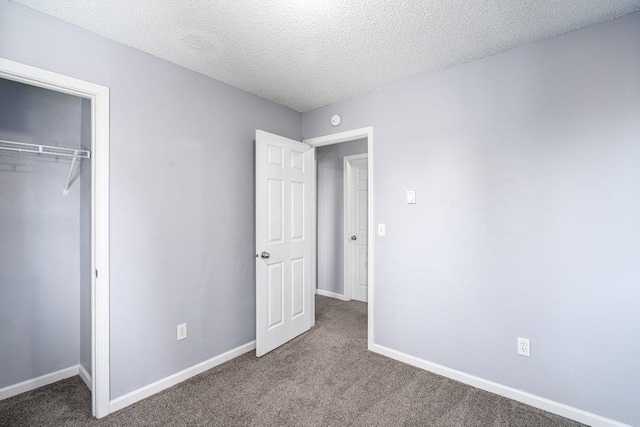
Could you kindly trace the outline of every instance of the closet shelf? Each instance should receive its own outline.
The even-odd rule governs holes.
[[[90,158],[90,151],[59,147],[26,143],[16,142],[12,141],[0,140],[0,151],[10,151],[24,153],[40,154],[54,156],[85,158]]]
[[[87,150],[83,150],[35,144],[16,142],[12,141],[0,140],[0,151],[7,151],[23,153],[27,153],[50,156],[71,158],[71,162],[66,184],[63,190],[63,194],[67,196],[71,183],[72,183],[73,171],[75,164],[78,160],[87,159],[91,158],[91,152]]]

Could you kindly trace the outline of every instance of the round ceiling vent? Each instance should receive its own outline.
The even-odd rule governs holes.
[[[336,127],[340,125],[342,121],[342,120],[341,116],[336,114],[331,118],[331,122],[332,126]]]

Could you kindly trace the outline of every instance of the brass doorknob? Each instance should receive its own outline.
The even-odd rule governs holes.
[[[357,236],[353,235],[352,237],[351,235],[351,240],[355,240],[353,241],[357,240]]]
[[[260,255],[262,259],[266,259],[270,258],[270,253],[269,253],[265,251],[263,251]]]

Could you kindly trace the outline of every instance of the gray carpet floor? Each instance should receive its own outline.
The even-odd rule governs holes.
[[[576,426],[580,424],[522,404],[407,365],[367,351],[366,305],[355,301],[346,302],[318,296],[316,308],[317,322],[315,328],[259,359],[251,352],[99,420],[92,419],[90,409],[91,394],[79,377],[71,378],[0,402],[0,425],[9,426],[320,426]]]

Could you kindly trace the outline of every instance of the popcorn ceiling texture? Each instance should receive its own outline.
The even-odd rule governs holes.
[[[392,84],[590,25],[640,9],[640,0],[433,0],[322,0],[218,0],[95,0],[16,0],[16,2],[260,96],[298,111],[304,112]]]

